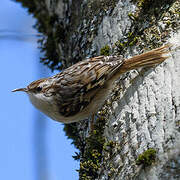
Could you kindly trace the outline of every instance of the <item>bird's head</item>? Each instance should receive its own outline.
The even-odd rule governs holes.
[[[31,83],[25,88],[19,88],[12,90],[12,92],[23,91],[21,92],[26,92],[28,94],[38,94],[43,92],[44,90],[45,89],[46,89],[48,84],[47,82],[47,78],[42,78],[44,79],[41,79],[34,81]]]
[[[41,79],[34,81],[31,83],[25,88],[20,88],[12,90],[12,92],[22,91],[23,92],[27,93],[30,99],[32,104],[37,108],[43,111],[44,107],[46,110],[46,106],[49,106],[52,102],[52,96],[54,92],[53,90],[51,81],[47,78],[42,78],[44,79]]]

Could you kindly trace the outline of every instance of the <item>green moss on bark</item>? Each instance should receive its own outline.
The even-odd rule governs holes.
[[[101,47],[100,54],[100,55],[109,56],[110,54],[110,46],[107,45],[105,46],[102,48]]]
[[[85,144],[86,144],[83,154],[81,156],[80,161],[80,165],[79,174],[80,180],[93,180],[97,178],[98,176],[98,172],[100,167],[102,156],[103,147],[105,142],[104,133],[105,117],[102,116],[97,118],[96,122],[93,126],[93,130],[89,130],[91,131],[89,135],[85,140]]]
[[[139,48],[144,49],[151,49],[156,48],[160,46],[164,43],[165,43],[170,34],[170,32],[175,31],[179,28],[179,20],[178,20],[180,17],[178,13],[180,11],[179,2],[180,1],[174,0],[158,0],[160,1],[152,0],[131,0],[137,5],[136,12],[127,14],[132,21],[132,24],[129,30],[129,31],[122,39],[118,40],[115,44],[116,53],[118,54],[122,54],[126,53],[128,48],[132,46],[133,48],[137,45]],[[159,23],[159,22],[161,22],[161,27]]]
[[[151,148],[147,150],[146,151],[139,155],[136,161],[136,164],[139,165],[143,165],[143,167],[146,167],[151,165],[153,165],[151,164],[155,162],[156,154],[156,150]]]

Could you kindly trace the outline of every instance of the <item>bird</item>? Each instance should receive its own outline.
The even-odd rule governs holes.
[[[87,117],[94,116],[102,106],[114,87],[114,83],[122,74],[131,70],[136,69],[143,67],[152,67],[161,63],[170,57],[166,55],[171,51],[169,49],[171,45],[167,44],[160,47],[144,53],[126,59],[121,56],[99,56],[83,60],[75,64],[53,76],[46,78],[44,78],[34,81],[24,88],[20,88],[12,90],[12,92],[20,91],[24,92],[28,95],[31,102],[35,107],[55,121],[61,122],[66,124],[80,121],[86,119]]]

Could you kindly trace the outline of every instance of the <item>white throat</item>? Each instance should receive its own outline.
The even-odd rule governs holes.
[[[28,93],[28,95],[32,104],[41,111],[51,117],[52,117],[53,107],[53,103],[52,105],[53,99],[52,99],[53,97],[52,96],[48,97],[46,97],[41,93],[36,94],[32,93]]]

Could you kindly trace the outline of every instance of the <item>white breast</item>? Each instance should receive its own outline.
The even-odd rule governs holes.
[[[53,98],[52,96],[48,97],[46,97],[41,94],[36,94],[28,93],[29,98],[32,104],[38,109],[42,112],[44,113],[53,119],[55,120],[57,120],[53,118],[55,118],[54,115],[56,111],[55,106],[53,104]]]

